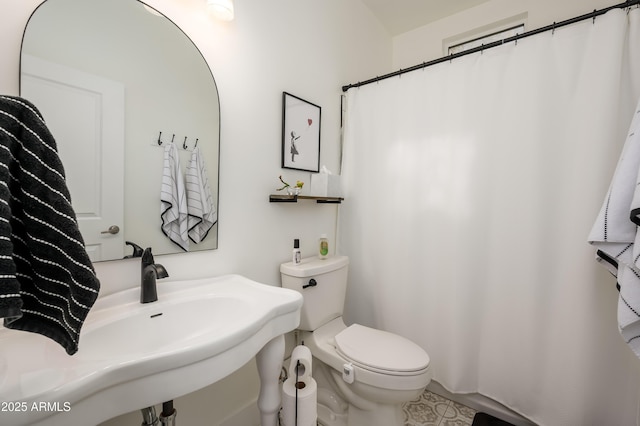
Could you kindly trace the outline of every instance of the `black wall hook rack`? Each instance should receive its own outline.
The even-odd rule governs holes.
[[[161,140],[162,134],[161,130],[159,133],[159,135],[157,141],[157,145],[159,146],[163,146],[164,144],[165,143]],[[171,142],[173,143],[175,138],[175,134],[173,134]]]
[[[157,146],[164,146],[165,144],[163,140],[162,139],[162,131],[160,131],[156,142]],[[189,146],[187,142],[189,136],[185,136],[182,145],[182,149],[187,150],[189,149]],[[199,138],[196,138],[193,146],[192,149],[196,148],[198,144]],[[172,135],[171,143],[174,143],[175,141],[176,134]]]
[[[183,149],[187,150],[188,148],[187,140],[188,138],[186,135],[183,144]],[[194,145],[192,149],[195,149],[197,146],[199,138],[196,138]]]

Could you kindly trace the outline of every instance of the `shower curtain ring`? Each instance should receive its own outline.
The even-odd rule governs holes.
[[[187,142],[187,136],[185,136],[183,144],[183,149],[187,150],[185,149],[187,149],[187,145],[186,140]]]
[[[592,24],[595,24],[595,22],[597,15],[595,15],[597,11],[597,9],[594,9],[593,11],[594,15],[593,17]]]
[[[158,146],[162,146],[163,143],[161,139],[162,132],[160,130],[157,142]]]
[[[552,35],[554,35],[556,27],[556,23],[554,20],[552,28]]]

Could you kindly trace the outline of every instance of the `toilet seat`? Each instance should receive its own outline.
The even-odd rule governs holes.
[[[346,360],[363,369],[381,374],[399,376],[410,376],[423,373],[429,366],[430,360],[428,354],[419,346],[413,342],[401,336],[384,331],[371,328],[357,324],[353,324],[340,332],[335,336],[336,352]]]
[[[419,389],[424,389],[431,379],[432,373],[427,353],[414,343],[404,344],[409,340],[400,336],[355,324],[349,327],[344,324],[342,317],[338,317],[312,332],[303,331],[301,337],[304,344],[310,348],[313,356],[330,367],[341,381],[345,364],[352,364],[354,368],[355,386],[359,383],[377,388],[392,391],[413,391]],[[391,351],[391,356],[398,360],[388,362],[372,359],[369,363],[361,361],[367,359],[364,354],[358,356],[360,352],[368,350],[373,357],[376,353],[380,354],[384,351]],[[414,362],[409,357],[409,363],[402,365],[400,359],[404,359],[405,353],[414,355],[420,361]],[[364,345],[370,349],[353,348],[355,341],[365,340]],[[342,344],[339,350],[337,340]],[[354,340],[352,338],[352,333],[356,334]],[[422,355],[416,355],[415,351]]]

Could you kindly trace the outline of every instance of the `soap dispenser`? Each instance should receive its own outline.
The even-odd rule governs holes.
[[[328,241],[327,236],[326,234],[322,234],[320,237],[319,242],[319,258],[321,259],[325,259],[328,257],[329,251],[329,245]]]
[[[301,252],[299,246],[299,239],[294,239],[294,246],[292,254],[292,261],[294,265],[297,265],[301,263]]]

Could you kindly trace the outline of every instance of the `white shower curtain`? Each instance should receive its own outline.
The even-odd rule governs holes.
[[[347,322],[357,322],[395,332],[414,340],[430,354],[435,380],[452,392],[482,394],[500,402],[542,426],[635,425],[640,394],[640,363],[617,333],[615,280],[597,264],[587,237],[610,182],[640,91],[640,11],[613,10],[605,15],[479,53],[348,91],[343,164],[346,199],[341,207],[339,225],[339,251],[351,257],[350,281],[345,315]]]

